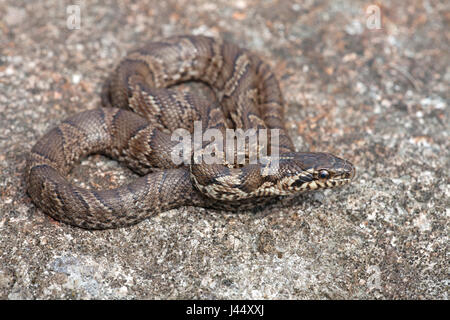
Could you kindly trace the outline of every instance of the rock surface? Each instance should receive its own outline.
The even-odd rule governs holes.
[[[289,1],[183,1],[31,1],[7,0],[0,3],[0,183],[0,299],[96,298],[101,299],[232,299],[448,299],[449,170],[450,148],[448,111],[450,72],[449,45],[449,6],[447,1],[409,1],[407,6],[378,0],[381,17],[380,30],[368,1],[304,1],[302,5]],[[202,34],[221,37],[257,52],[274,66],[289,107],[288,125],[298,150],[328,151],[348,158],[357,166],[358,176],[350,186],[342,189],[317,192],[302,196],[292,205],[241,214],[211,211],[194,207],[185,207],[166,212],[130,228],[92,232],[79,229],[54,221],[34,206],[25,192],[23,175],[26,156],[33,145],[45,132],[68,116],[100,105],[99,92],[104,78],[127,51],[151,39],[183,33]],[[73,170],[71,177],[76,183],[97,188],[117,186],[133,179],[134,175],[115,161],[92,155]]]

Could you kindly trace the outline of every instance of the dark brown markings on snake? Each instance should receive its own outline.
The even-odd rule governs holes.
[[[121,110],[114,115],[112,124],[114,129],[115,137],[117,142],[117,146],[122,149],[122,153],[130,151],[130,145],[133,141],[133,137],[136,137],[140,132],[144,130],[148,127],[148,123],[144,119],[139,117],[131,118],[127,117],[124,110],[120,109]],[[132,131],[125,131],[124,133],[124,128]],[[126,126],[120,125],[124,122]]]
[[[198,58],[198,51],[197,47],[190,39],[185,37],[182,42],[186,44],[185,48],[180,41],[179,46],[183,48],[180,51],[182,54],[181,55],[182,60],[183,58],[183,52],[186,57],[190,57],[190,59],[186,59],[189,63],[189,67],[193,70],[195,70],[194,64]],[[185,77],[189,74],[188,70],[184,70],[184,77]],[[183,73],[182,76],[183,78]]]
[[[188,94],[184,96],[186,97],[185,98],[187,103],[186,109],[184,109],[188,112],[191,111],[191,113],[195,113],[198,114],[199,112],[194,108],[190,108],[187,106],[195,106],[196,104],[194,99],[192,95]],[[191,120],[197,120],[197,117],[194,117],[196,118]]]
[[[147,188],[139,188],[141,187],[140,184],[136,183],[134,184],[127,184],[125,187],[128,191],[132,198],[134,203],[138,203],[139,200],[140,202],[140,193],[143,189],[145,191],[146,189],[146,193],[144,197],[144,199],[150,189],[148,185]]]
[[[214,124],[210,124],[207,129],[217,129],[221,131],[223,128],[224,130],[224,127],[222,123],[216,123]]]
[[[173,43],[169,42],[160,41],[157,41],[150,43],[143,47],[130,52],[130,54],[136,53],[137,52],[143,55],[148,56],[157,56],[159,50],[164,49],[173,45]],[[163,55],[158,57],[163,58]]]
[[[146,98],[145,92],[140,82],[134,87],[138,86],[138,90],[135,90],[132,95],[132,96],[128,98],[128,105],[130,109],[139,114],[143,115],[147,114],[148,110],[147,110],[143,107],[145,98]],[[149,110],[152,106],[151,102],[147,103],[149,108]]]
[[[305,183],[311,182],[313,179],[312,175],[300,175],[302,176],[298,176],[295,181],[290,185],[293,187],[299,187]]]
[[[29,177],[40,177],[39,172],[42,171],[46,172],[54,170],[54,168],[46,164],[37,164],[30,168],[30,172]],[[44,181],[40,180],[40,184],[39,188],[41,189],[44,188]],[[49,181],[52,181],[50,180],[52,179],[48,178]]]
[[[88,213],[90,209],[90,208],[89,204],[88,204],[80,193],[79,194],[78,188],[74,187],[71,187],[72,194],[76,196],[79,201],[83,206],[86,210]]]
[[[129,126],[133,129],[129,132],[128,136],[131,138],[136,136],[140,131],[145,130],[148,126],[149,124],[141,118],[137,117],[133,120],[139,120],[134,122],[135,125],[131,126]],[[125,110],[121,109],[118,110],[120,111],[116,113],[113,117],[113,124],[116,129],[119,129],[121,126],[119,124],[123,117],[127,117],[128,121],[131,122],[128,117],[124,114]],[[128,139],[128,142],[130,142],[130,139]]]
[[[183,37],[185,42],[189,44],[189,48],[190,48],[196,53],[192,55],[194,57],[193,58],[189,60],[190,65],[193,71],[194,70],[201,71],[197,68],[199,68],[198,64],[204,57],[204,56],[200,54],[200,53],[203,48],[202,42],[199,42],[195,39],[191,37]]]
[[[154,129],[150,131],[148,136],[146,140],[146,145],[148,145],[149,150],[156,150],[160,142],[159,140],[155,138],[157,135],[161,135],[163,134],[162,132],[157,130],[158,129]]]
[[[161,178],[158,184],[158,194],[161,195],[162,188],[164,185],[165,180],[166,182],[167,175],[167,171],[163,171],[162,177]]]
[[[95,197],[98,202],[99,202],[111,213],[115,212],[115,209],[108,204],[103,198],[103,197],[99,195],[97,191],[93,190],[91,190],[92,195]]]
[[[262,76],[264,85],[271,81],[275,81],[276,82],[275,74],[274,73],[267,70],[264,70]]]
[[[180,100],[180,96],[174,91],[172,90],[168,90],[167,93],[168,98],[172,104],[177,106],[179,110],[183,110],[183,106]],[[176,123],[182,123],[182,115],[178,112],[174,112],[176,117],[177,118]]]
[[[196,52],[198,52],[198,49],[196,48],[203,47],[202,44],[207,43],[209,46],[210,42],[208,41],[201,41],[204,39],[200,39],[193,36],[188,35],[183,37],[184,38],[190,41],[192,47],[195,48]],[[212,51],[209,52],[212,53]],[[211,54],[210,56],[212,56]]]
[[[112,124],[114,128],[117,128],[117,122],[119,118],[124,111],[123,109],[117,109],[117,110],[113,115],[112,120]]]
[[[55,192],[56,196],[56,197],[61,205],[62,205],[62,209],[66,209],[67,206],[66,206],[65,202],[64,202],[60,192],[59,188],[58,188],[56,183],[50,179],[49,180],[53,186],[53,191]]]
[[[152,105],[153,109],[152,117],[151,121],[157,123],[161,121],[163,114],[161,110],[165,104],[164,100],[163,99],[167,93],[160,93],[157,91],[150,88],[147,90],[148,98],[152,101],[149,101],[151,107]],[[167,126],[166,123],[165,126]]]
[[[232,71],[232,73],[228,80],[225,82],[224,89],[225,96],[231,97],[237,88],[241,87],[241,80],[245,79],[250,69],[249,62],[245,54],[239,51],[233,59],[233,65],[236,66]],[[240,59],[245,60],[238,65],[238,60],[242,60]],[[233,87],[230,92],[230,86]]]
[[[197,64],[200,62],[198,58],[204,59],[204,55],[201,56],[199,53],[200,53],[199,48],[203,49],[205,47],[199,43],[196,38],[190,37],[186,37],[186,38],[190,43],[192,47],[193,49],[194,47],[196,54],[197,52],[198,57],[196,60],[192,59],[190,64],[193,70],[198,70],[198,76],[200,76],[199,68],[198,64],[197,66],[194,66],[195,62],[197,62]],[[211,56],[210,54],[208,55],[208,54],[205,56]]]
[[[82,221],[77,221],[79,224],[81,228],[88,229],[97,229],[98,224],[90,222],[91,221],[85,220],[80,220]]]
[[[164,105],[160,98],[162,94],[156,94],[156,91],[148,86],[148,85],[144,83],[140,83],[139,86],[141,92],[145,93],[145,95],[141,93],[142,98],[146,103],[146,105],[140,103],[140,109],[141,109],[139,113],[147,118],[148,118],[147,114],[151,113],[152,118],[150,122],[159,123],[161,122],[162,112],[160,112],[161,106]]]
[[[30,169],[30,173],[33,173],[34,170],[39,170],[48,168],[51,169],[55,170],[52,167],[46,164],[37,164],[39,165],[35,165],[31,168]]]
[[[105,113],[103,109],[101,109],[100,112],[97,113],[99,114],[102,125],[103,125],[104,127],[107,122]]]
[[[226,167],[224,167],[222,171],[216,172],[217,171],[213,169],[217,167],[218,166],[212,165],[209,167],[216,173],[215,175],[201,174],[197,176],[197,179],[200,184],[204,186],[213,185],[221,182],[219,181],[221,177],[228,176],[230,173],[230,169]],[[194,167],[197,168],[199,167]]]
[[[278,117],[276,116],[269,115],[265,115],[264,118],[264,120],[271,123],[275,123],[275,124],[270,126],[271,129],[284,129],[284,127],[280,122]]]
[[[117,212],[121,210],[123,210],[124,206],[125,203],[129,203],[128,202],[126,198],[124,199],[121,193],[121,192],[123,188],[119,188],[121,187],[118,188],[107,190],[108,193],[110,193],[115,196],[113,197],[111,197],[118,206],[117,210],[116,210]]]
[[[68,160],[67,156],[71,154],[67,152],[66,142],[67,144],[67,142],[65,138],[64,133],[61,128],[63,126],[61,125],[57,127],[56,127],[54,131],[55,134],[61,139],[61,143],[60,144],[63,152],[62,152],[64,159]],[[57,159],[55,159],[55,162],[57,162]]]
[[[136,71],[138,70],[142,70],[142,66],[145,65],[145,69],[152,77],[153,84],[155,81],[155,77],[151,69],[147,66],[146,62],[141,60],[128,58],[128,59],[124,60],[120,67],[119,72],[119,74],[122,78],[119,80],[123,83],[130,83],[130,78],[132,77],[136,77]],[[128,88],[127,93],[128,98],[132,98],[133,92],[132,88]],[[143,75],[138,74],[141,76]]]
[[[39,156],[48,161],[52,162],[56,162],[56,160],[49,157],[48,151],[43,149],[40,145],[37,144],[32,148],[30,157],[33,157],[33,154],[35,154]]]
[[[71,126],[77,129],[82,130],[82,128],[78,126],[80,125],[71,119],[66,119],[66,120],[62,122],[62,124],[66,124]]]
[[[104,106],[111,107],[111,97],[110,93],[111,83],[111,76],[109,76],[106,78],[101,90],[101,104]]]
[[[260,69],[263,64],[263,63],[260,59],[251,59],[252,62],[254,62],[254,60],[256,60],[256,64],[253,64],[255,70],[255,74],[258,75],[260,75],[260,71],[262,71]]]
[[[33,171],[36,170],[56,170],[54,169],[50,166],[47,164],[38,164],[36,165],[31,168],[31,172],[34,173]]]
[[[211,84],[213,87],[217,87],[220,91],[224,91],[225,86],[226,82],[222,79],[229,79],[229,75],[225,76],[224,77],[225,71],[229,71],[226,68],[230,65],[224,62],[221,68],[220,73],[223,77],[216,77],[214,82]],[[227,44],[225,42],[221,42],[219,48],[220,52],[219,56],[221,56],[224,61],[225,62],[226,62],[225,57],[228,57],[225,50],[229,49]],[[222,85],[218,85],[220,84],[216,82],[219,80],[222,80]],[[234,56],[233,59],[235,58]]]
[[[253,124],[256,126],[253,128],[257,129],[261,129],[265,128],[265,126],[261,124],[254,120],[258,120],[260,119],[260,115],[255,113],[256,112],[250,111],[246,114],[247,121],[251,124]]]
[[[212,41],[208,39],[206,42],[209,44],[212,53],[211,57],[211,63],[205,66],[205,70],[202,74],[207,76],[202,78],[206,79],[208,83],[212,86],[216,84],[219,74],[223,68],[224,62],[223,56],[220,55],[221,49],[223,42]],[[210,74],[213,70],[214,74]]]
[[[233,183],[232,188],[241,190],[242,191],[246,193],[248,193],[252,192],[255,188],[261,186],[254,183],[251,184],[247,183],[240,183],[238,184],[234,184]],[[243,181],[245,181],[244,179]]]
[[[213,60],[215,56],[213,47],[211,41],[207,41],[203,38],[198,39],[189,36],[188,38],[192,45],[196,49],[199,54],[199,61],[204,65],[197,65],[195,69],[197,70],[198,78],[204,80],[205,73],[208,68],[208,66],[213,64]],[[205,49],[207,52],[205,53]],[[201,51],[201,56],[200,54]]]

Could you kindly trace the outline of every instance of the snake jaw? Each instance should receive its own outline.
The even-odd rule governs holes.
[[[310,182],[304,182],[300,184],[302,185],[295,186],[291,185],[284,189],[288,189],[292,193],[300,192],[317,190],[324,189],[328,189],[337,187],[342,186],[347,184],[352,180],[349,178],[335,178],[333,179],[324,180],[322,179],[317,179]]]

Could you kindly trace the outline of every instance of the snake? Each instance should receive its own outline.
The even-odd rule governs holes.
[[[133,225],[158,213],[183,206],[194,206],[234,211],[251,208],[310,190],[320,190],[349,184],[355,174],[355,168],[351,162],[326,152],[297,152],[287,132],[285,118],[286,106],[276,77],[269,64],[250,51],[223,39],[197,35],[179,35],[152,41],[128,53],[108,76],[101,90],[101,107],[72,115],[42,136],[32,148],[27,158],[25,173],[27,191],[35,205],[54,219],[83,229],[109,229]],[[140,175],[130,183],[115,188],[99,190],[77,186],[68,180],[67,175],[77,162],[90,154],[102,154],[121,162]],[[173,161],[174,149],[181,143],[172,136],[178,130],[195,134],[196,125],[201,128],[200,136],[210,130],[220,134],[241,130],[249,141],[244,151],[234,150],[229,158],[224,159],[218,144],[206,139],[197,144],[198,154],[191,150],[180,164]],[[272,147],[250,148],[251,136],[263,130],[268,133],[266,139]],[[178,87],[185,82],[202,82],[210,90],[200,94]],[[207,164],[203,157],[207,148],[214,151],[210,153],[217,161]],[[258,150],[256,160],[249,157],[250,149]],[[242,155],[240,163],[236,162],[238,155]],[[274,163],[276,170],[269,170]]]

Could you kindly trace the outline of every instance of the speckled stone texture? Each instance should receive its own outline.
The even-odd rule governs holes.
[[[0,297],[4,299],[109,299],[230,299],[448,299],[449,169],[450,149],[448,109],[450,76],[449,37],[449,1],[334,1],[258,1],[254,0],[222,1],[179,0],[161,1],[31,1],[7,0],[0,2]],[[298,150],[328,151],[349,159],[357,166],[357,179],[347,188],[306,194],[278,207],[240,214],[185,207],[169,211],[129,228],[91,232],[56,222],[35,207],[25,192],[23,173],[27,152],[44,133],[68,116],[100,105],[99,92],[105,77],[127,51],[148,40],[184,33],[218,36],[255,51],[272,64],[289,106],[288,127]],[[134,174],[116,162],[100,156],[91,156],[74,169],[70,177],[76,184],[98,188],[116,187],[135,178]],[[366,8],[375,3],[381,11],[381,29],[374,29]],[[72,3],[80,7],[80,29],[71,29],[73,11],[67,9]]]

